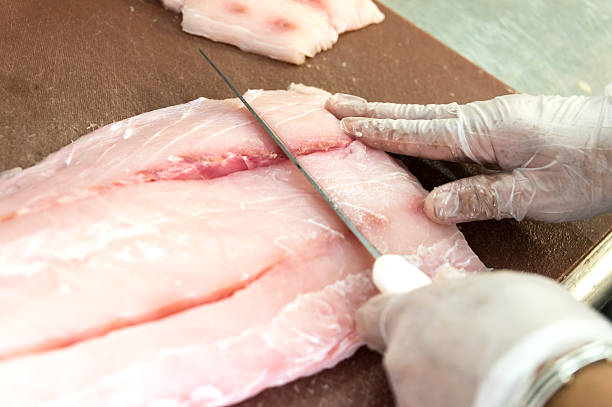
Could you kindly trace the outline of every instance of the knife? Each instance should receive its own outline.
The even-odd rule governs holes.
[[[282,139],[278,137],[274,131],[243,97],[228,79],[203,51],[199,49],[200,53],[264,129],[268,134],[320,195],[339,217],[376,261],[373,268],[373,276],[374,282],[381,292],[387,293],[398,292],[406,292],[431,282],[428,276],[401,256],[393,255],[382,256],[381,252],[366,238],[325,191],[301,165]]]

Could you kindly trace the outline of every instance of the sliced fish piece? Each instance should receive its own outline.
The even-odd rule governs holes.
[[[372,0],[295,0],[305,2],[313,5],[318,5],[326,10],[332,25],[339,34],[348,31],[357,30],[373,23],[379,23],[384,20],[384,16]]]
[[[163,4],[170,9],[183,14],[182,26],[184,31],[218,41],[234,45],[245,51],[251,52],[296,64],[303,64],[306,57],[312,57],[317,53],[331,48],[336,42],[340,33],[350,30],[355,30],[383,20],[384,16],[371,0],[230,0],[220,1],[198,0],[162,0]]]

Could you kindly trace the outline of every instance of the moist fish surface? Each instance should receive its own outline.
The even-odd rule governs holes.
[[[245,51],[251,52],[296,64],[303,64],[306,57],[312,57],[317,53],[331,48],[338,40],[338,35],[346,31],[359,29],[373,23],[380,23],[385,17],[371,0],[224,0],[218,1],[196,0],[161,0],[166,7],[183,15],[182,27],[184,31],[218,41],[234,45]]]
[[[34,166],[0,180],[0,317],[0,396],[5,406],[150,406],[224,406],[250,397],[263,389],[320,371],[351,355],[361,344],[352,321],[355,310],[376,292],[368,274],[373,260],[296,168],[284,156],[238,100],[200,100],[143,114],[105,127],[78,139]],[[456,227],[433,224],[421,212],[425,192],[413,176],[389,156],[350,139],[340,130],[338,120],[324,109],[327,92],[295,84],[287,91],[248,91],[245,97],[289,146],[293,153],[358,227],[384,253],[404,254],[431,276],[451,267],[466,271],[483,271],[483,266]]]

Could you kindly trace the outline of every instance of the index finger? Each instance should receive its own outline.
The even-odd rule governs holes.
[[[470,141],[463,130],[463,125],[459,119],[408,120],[398,119],[375,119],[356,117],[342,118],[341,129],[355,137],[366,145],[389,152],[434,160],[463,161],[481,162],[482,150],[480,144],[476,143],[473,152]]]
[[[434,119],[457,118],[459,113],[459,106],[457,103],[443,104],[429,104],[425,105],[415,104],[403,104],[372,102],[368,102],[361,97],[338,93],[328,99],[325,106],[330,112],[340,119],[347,117],[363,117],[387,119],[416,119],[423,120]]]

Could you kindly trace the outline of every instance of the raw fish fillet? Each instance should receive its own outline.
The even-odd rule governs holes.
[[[0,397],[3,406],[214,406],[242,401],[267,387],[279,385],[331,366],[352,354],[361,344],[353,325],[354,311],[375,292],[369,278],[370,256],[237,100],[200,100],[144,114],[105,127],[83,137],[30,168],[0,181],[0,340]],[[387,155],[351,140],[340,129],[338,120],[323,108],[328,93],[296,84],[287,91],[249,91],[245,96],[369,239],[383,252],[405,254],[432,277],[449,266],[469,272],[485,269],[456,227],[433,224],[422,213],[423,190],[414,177]]]
[[[170,9],[183,14],[182,26],[184,31],[218,41],[235,45],[245,51],[256,53],[295,64],[303,64],[306,56],[311,57],[321,51],[331,48],[338,39],[338,35],[346,31],[359,29],[373,23],[380,23],[385,17],[371,0],[223,0],[219,1],[201,0],[162,0],[163,4]]]
[[[163,5],[168,9],[178,13],[179,12],[180,12],[184,4],[185,0],[161,0]]]
[[[384,16],[377,7],[372,0],[293,0],[312,5],[316,5],[325,9],[332,25],[336,31],[340,34],[347,31],[356,30],[364,27],[373,23],[379,23],[384,20]]]

